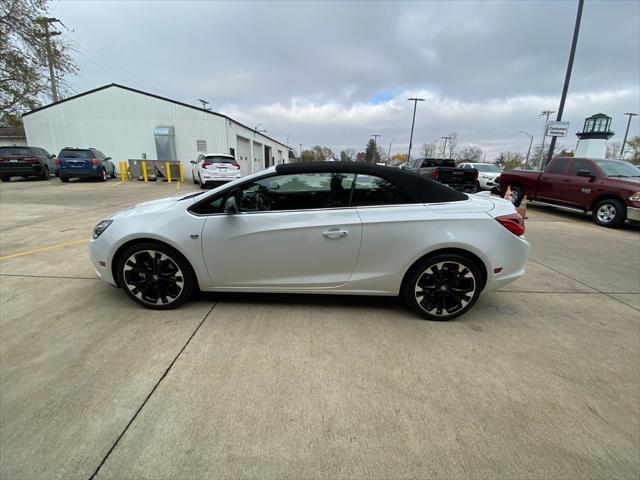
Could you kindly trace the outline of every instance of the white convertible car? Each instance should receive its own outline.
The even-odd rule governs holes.
[[[135,302],[153,309],[172,309],[187,300],[194,290],[222,292],[269,292],[403,296],[410,307],[428,320],[449,320],[471,309],[481,292],[510,283],[522,275],[530,246],[524,237],[524,223],[510,202],[493,197],[460,193],[423,176],[391,168],[352,162],[282,164],[234,181],[210,191],[144,203],[111,216],[96,226],[90,246],[91,258],[98,275],[110,284],[121,287]]]

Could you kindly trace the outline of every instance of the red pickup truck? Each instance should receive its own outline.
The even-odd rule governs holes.
[[[640,221],[640,168],[625,161],[598,159],[555,157],[546,167],[544,171],[503,171],[499,178],[501,193],[505,194],[507,187],[511,187],[512,201],[518,207],[525,195],[530,200],[592,212],[594,222],[599,225],[609,227],[618,227],[624,224],[625,220]]]

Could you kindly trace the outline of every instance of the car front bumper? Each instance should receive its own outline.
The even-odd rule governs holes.
[[[627,207],[627,219],[631,221],[640,222],[640,208],[631,207]]]

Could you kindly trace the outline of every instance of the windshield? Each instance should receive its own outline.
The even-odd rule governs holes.
[[[237,164],[236,160],[230,157],[217,157],[211,156],[213,157],[205,157],[204,162],[206,165],[210,165],[214,163],[223,163],[237,165]]]
[[[72,158],[91,158],[93,155],[91,151],[87,150],[63,149],[60,153],[59,157]]]
[[[498,166],[491,164],[472,164],[472,167],[476,169],[480,172],[489,172],[500,173],[500,169]]]
[[[10,157],[17,156],[19,157],[28,156],[32,155],[30,149],[25,147],[0,147],[0,157]]]
[[[594,161],[607,177],[640,177],[640,168],[624,161],[610,160],[594,160]]]

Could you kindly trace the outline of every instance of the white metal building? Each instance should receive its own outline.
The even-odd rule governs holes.
[[[186,176],[191,171],[189,162],[195,159],[200,152],[219,153],[229,153],[235,156],[241,167],[242,174],[246,174],[289,161],[289,147],[224,115],[142,91],[116,84],[110,84],[31,111],[22,117],[29,145],[40,147],[57,154],[64,147],[96,148],[112,158],[118,168],[118,161],[140,158],[182,161]]]

